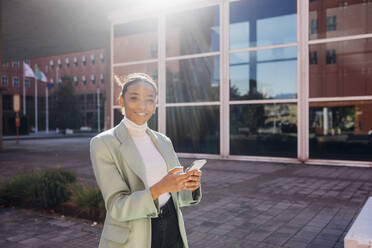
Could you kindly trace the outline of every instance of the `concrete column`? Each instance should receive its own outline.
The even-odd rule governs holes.
[[[328,109],[329,108],[325,107],[323,109],[323,134],[326,135],[328,134],[329,125],[328,116]]]
[[[2,126],[3,118],[3,114],[2,97],[2,90],[0,87],[0,152],[2,149],[2,138],[3,130]],[[0,39],[0,75],[2,75],[2,55],[2,39]],[[1,17],[2,9],[2,0],[0,3],[0,20],[2,20],[2,15]],[[3,25],[0,25],[0,34],[2,34],[2,31],[1,26]]]

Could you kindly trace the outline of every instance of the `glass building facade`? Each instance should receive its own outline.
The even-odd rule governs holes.
[[[134,4],[126,10],[113,13],[109,17],[112,24],[111,39],[111,71],[113,75],[124,76],[133,72],[146,72],[158,82],[159,92],[157,112],[150,121],[150,127],[169,136],[176,150],[181,156],[257,160],[360,165],[372,165],[372,0],[343,1],[339,0],[250,0],[230,1],[226,0],[206,1],[194,0],[154,13]],[[116,125],[122,118],[118,101],[120,87],[112,80],[111,89],[111,124]]]

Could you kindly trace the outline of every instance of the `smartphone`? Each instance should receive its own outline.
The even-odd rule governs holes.
[[[207,162],[207,160],[203,159],[199,160],[195,160],[190,167],[187,168],[186,171],[190,171],[198,169],[200,170]]]

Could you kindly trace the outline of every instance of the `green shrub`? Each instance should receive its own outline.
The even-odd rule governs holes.
[[[34,187],[40,180],[40,173],[34,173],[32,174],[26,174],[18,175],[14,177],[8,182],[3,184],[3,186],[0,192],[0,196],[5,206],[13,205],[16,206],[23,205],[27,205],[25,203],[32,201],[34,193],[33,194]]]
[[[47,170],[42,172],[41,175],[40,182],[35,185],[33,202],[35,206],[46,208],[50,208],[68,200],[70,195],[67,184],[77,181],[75,177],[72,173],[58,169],[59,170]]]
[[[3,205],[7,206],[11,205],[16,206],[29,206],[45,208],[50,208],[60,203],[68,200],[70,193],[68,189],[67,184],[71,183],[76,181],[76,177],[70,172],[59,169],[50,169],[42,171],[24,174],[13,177],[9,182],[3,184],[0,190],[0,198]]]
[[[102,221],[105,216],[105,212],[106,213],[104,201],[101,193],[99,189],[95,187],[86,186],[78,183],[70,184],[71,195],[70,200],[75,204],[81,208],[81,212],[83,212],[91,217],[92,219],[97,218]]]

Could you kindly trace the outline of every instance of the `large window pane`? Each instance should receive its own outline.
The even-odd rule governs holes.
[[[157,109],[155,113],[148,121],[148,127],[153,130],[157,131],[158,129],[158,116]],[[114,109],[114,126],[118,125],[121,121],[123,117],[122,110],[120,109]]]
[[[310,11],[309,16],[310,29],[309,38],[312,39],[327,38],[361,34],[370,33],[372,32],[372,9],[372,5],[368,2],[364,0],[355,0],[351,1],[310,1],[309,7]]]
[[[230,155],[236,155],[264,156],[285,157],[297,157],[297,104],[256,104],[252,105],[230,105]]]
[[[297,47],[290,47],[286,48],[281,48],[230,54],[230,100],[236,100],[261,99],[287,99],[296,98],[297,92]]]
[[[297,41],[296,32],[296,0],[281,0],[279,4],[277,0],[243,0],[239,1],[233,2],[230,5],[230,49],[237,49],[249,47],[264,46],[295,42]]]
[[[113,56],[114,63],[121,63],[141,60],[154,59],[158,57],[158,52],[157,19],[149,19],[130,23],[120,24],[114,25]]]
[[[148,64],[139,64],[130,66],[126,66],[114,67],[114,75],[118,76],[121,79],[128,75],[132,73],[146,73],[153,78],[156,83],[158,79],[158,64],[156,63],[150,63]],[[119,85],[117,81],[114,79],[114,100],[113,98],[114,105],[119,105],[119,98],[121,91],[121,85]]]
[[[167,107],[166,116],[166,124],[167,136],[169,136],[173,143],[176,152],[189,153],[196,153],[219,154],[220,135],[219,124],[220,123],[219,116],[219,106],[195,106],[191,107]]]
[[[310,97],[329,97],[352,96],[359,96],[372,95],[372,39],[361,39],[339,42],[335,42],[323,44],[310,45],[310,66],[309,70],[310,86]]]
[[[310,103],[310,152],[310,158],[345,160],[372,161],[372,101],[345,101],[343,102],[328,102]]]
[[[177,13],[167,16],[166,23],[166,56],[175,56],[200,53],[204,53],[219,50],[219,30],[220,26],[219,21],[219,10],[218,6],[214,6],[200,9],[190,10],[185,12]]]
[[[219,76],[219,56],[212,56],[208,57],[170,61],[166,62],[167,76],[166,99],[168,103],[183,102],[219,101],[219,85],[220,81]]]

